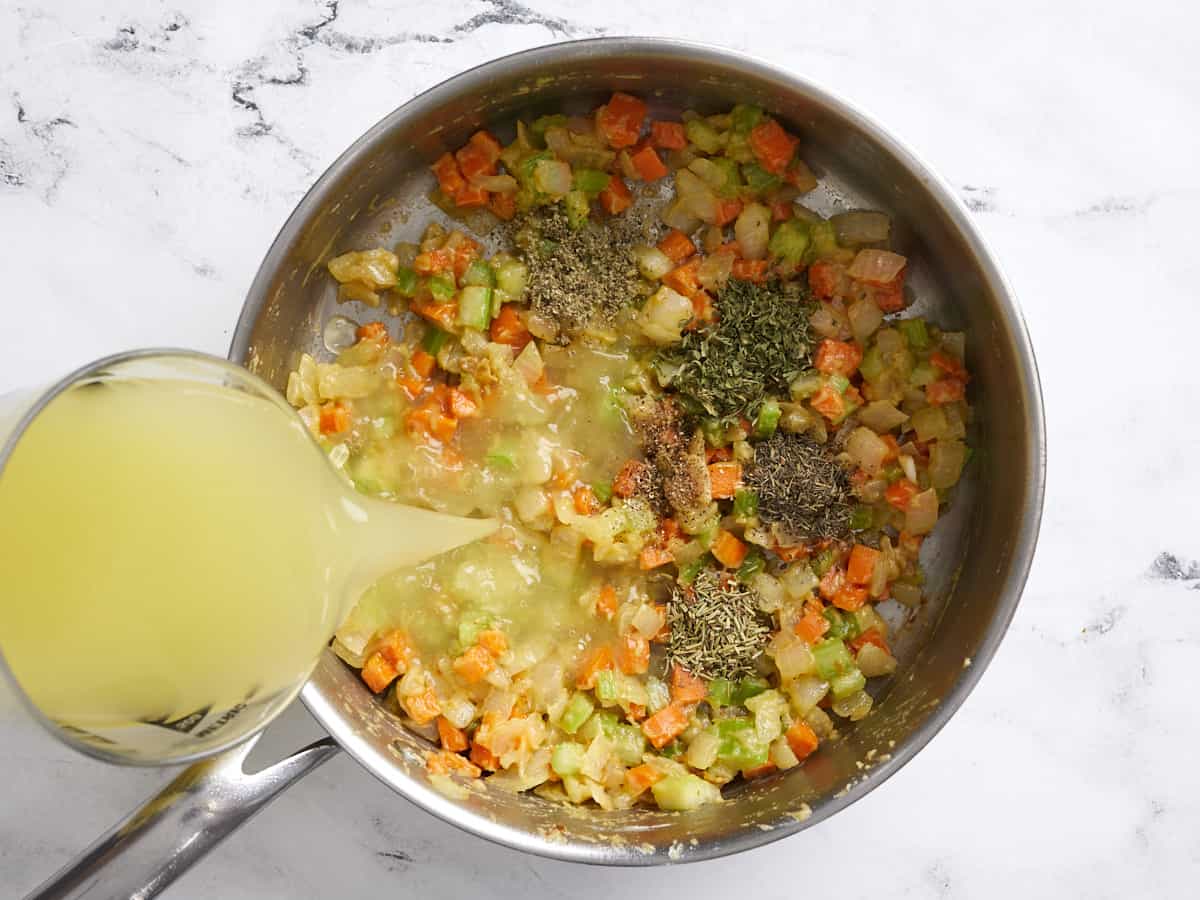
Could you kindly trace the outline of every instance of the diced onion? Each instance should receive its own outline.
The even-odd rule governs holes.
[[[931,488],[916,495],[911,499],[905,514],[905,530],[909,533],[915,535],[921,535],[929,533],[935,525],[938,517],[938,499],[936,490]]]
[[[701,221],[684,202],[683,198],[677,197],[665,206],[661,215],[662,221],[671,228],[677,229],[685,233],[691,233],[700,225]]]
[[[788,636],[787,641],[781,645],[774,648],[774,660],[783,680],[789,680],[799,676],[811,674],[815,669],[815,658],[808,644],[796,636]]]
[[[724,186],[726,179],[725,170],[707,158],[697,158],[686,167],[701,178],[711,188],[718,189]]]
[[[852,721],[859,721],[869,713],[873,703],[872,696],[861,690],[839,700],[835,700],[832,706],[833,711],[837,714]]]
[[[693,310],[690,299],[663,285],[650,297],[643,309],[639,318],[639,325],[644,335],[656,343],[665,345],[678,342],[681,338],[682,327],[692,318]]]
[[[886,651],[872,643],[865,643],[857,654],[856,662],[865,677],[869,678],[892,674],[897,668],[897,660]]]
[[[520,352],[513,364],[514,370],[524,378],[527,384],[533,385],[540,380],[544,372],[544,365],[536,343],[531,340]]]
[[[874,249],[864,249],[857,253],[848,270],[850,277],[873,284],[888,284],[895,280],[907,263],[906,258],[890,251]]]
[[[965,446],[960,440],[938,440],[932,444],[930,450],[929,476],[931,485],[936,489],[943,490],[952,486],[959,480],[965,460],[966,450]]]
[[[904,606],[915,607],[919,605],[921,601],[921,591],[918,586],[902,582],[896,582],[891,585],[891,597]]]
[[[847,310],[847,314],[851,330],[856,340],[861,343],[866,341],[880,326],[883,320],[883,313],[875,302],[863,299],[851,303]]]
[[[734,258],[733,254],[721,252],[708,255],[701,261],[696,271],[696,278],[707,291],[717,291],[725,285],[732,273]]]
[[[645,245],[633,247],[633,253],[640,272],[648,280],[657,281],[667,274],[674,266],[672,260],[659,249]]]
[[[565,196],[572,188],[572,173],[570,165],[566,162],[559,160],[541,160],[536,165],[534,171],[534,183],[539,190],[553,197]]]
[[[850,433],[846,443],[846,452],[859,467],[871,474],[875,474],[881,470],[890,448],[871,428],[859,427]]]
[[[914,482],[917,480],[917,476],[914,458],[906,454],[899,455],[898,463],[905,475],[909,480]]]
[[[665,624],[665,612],[653,604],[645,603],[639,606],[630,623],[633,630],[637,632],[640,636],[648,640],[658,634]]]
[[[792,710],[797,716],[807,716],[827,694],[829,689],[828,683],[813,675],[804,675],[790,683],[786,688]]]
[[[490,192],[503,193],[515,192],[518,188],[518,183],[513,176],[506,174],[499,174],[495,175],[475,175],[470,178],[470,182],[474,186]]]
[[[859,413],[860,422],[877,432],[884,433],[889,431],[907,421],[909,417],[889,402],[880,400],[868,403]]]
[[[735,221],[734,232],[743,257],[750,260],[762,259],[766,255],[769,238],[769,227],[771,219],[771,212],[765,205],[757,203],[751,203],[746,205]]]
[[[863,211],[851,211],[833,216],[830,220],[835,229],[838,242],[844,245],[875,243],[887,240],[890,232],[890,218],[881,212]]]
[[[335,315],[328,320],[323,329],[323,341],[327,350],[335,354],[357,343],[357,323],[345,316]]]

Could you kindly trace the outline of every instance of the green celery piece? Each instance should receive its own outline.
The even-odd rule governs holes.
[[[485,461],[489,467],[502,470],[512,471],[516,469],[516,460],[514,454],[498,451],[493,451],[486,454]]]
[[[743,705],[745,701],[766,691],[769,686],[765,679],[754,677],[747,677],[739,680],[734,689],[732,696],[732,704],[738,706]]]
[[[737,770],[753,768],[765,763],[768,757],[768,745],[759,739],[752,720],[744,717],[720,720],[717,725],[719,741],[718,760]]]
[[[732,130],[737,134],[746,135],[761,122],[763,115],[763,110],[756,106],[744,104],[737,104],[730,112]]]
[[[747,136],[731,130],[727,136],[727,141],[724,150],[724,157],[739,163],[750,163],[755,162],[756,158],[751,147]]]
[[[597,698],[603,705],[609,705],[618,702],[618,689],[616,675],[612,670],[605,670],[597,673],[595,692]]]
[[[929,334],[924,320],[920,318],[910,318],[897,321],[896,326],[905,338],[911,350],[922,351],[929,349],[930,344]]]
[[[429,287],[434,300],[440,303],[450,302],[453,299],[455,291],[455,283],[452,276],[443,273],[432,276],[429,281]]]
[[[779,175],[772,174],[756,163],[746,163],[741,166],[741,174],[749,190],[756,195],[762,195],[779,186],[783,182]]]
[[[415,296],[418,284],[418,276],[411,267],[402,266],[398,269],[397,276],[397,283],[393,289],[397,293],[402,297],[409,298]]]
[[[471,261],[463,277],[463,284],[468,285],[488,287],[494,287],[496,283],[496,277],[492,266],[482,260],[476,259]]]
[[[834,699],[841,699],[862,690],[867,682],[860,669],[854,668],[852,670],[835,676],[830,679],[830,689]]]
[[[828,681],[836,676],[850,671],[855,668],[853,659],[848,649],[842,639],[830,638],[820,642],[812,648],[818,673],[822,679]]]
[[[880,473],[884,479],[890,484],[900,480],[906,477],[903,471],[898,464],[893,464],[884,468]]]
[[[587,194],[579,190],[573,190],[567,193],[564,201],[569,227],[577,230],[583,227],[588,220],[590,213],[590,202]]]
[[[659,751],[661,755],[669,759],[675,759],[682,755],[685,749],[680,741],[677,739],[662,747]]]
[[[522,187],[528,191],[535,202],[542,195],[535,186],[533,177],[538,163],[545,160],[552,160],[556,158],[553,153],[547,150],[531,154],[523,159],[518,165],[515,175]]]
[[[708,682],[707,702],[712,706],[716,707],[731,706],[734,686],[730,679],[718,678]]]
[[[852,627],[852,623],[848,619],[840,610],[831,606],[822,611],[825,618],[831,625],[827,633],[827,638],[843,640],[854,637],[856,629]]]
[[[496,271],[497,287],[503,290],[513,301],[518,302],[522,300],[526,285],[528,274],[528,268],[522,261],[512,259],[504,262]]]
[[[858,505],[852,511],[849,526],[852,531],[861,531],[866,530],[872,527],[874,522],[874,513],[870,506],[863,505]]]
[[[749,518],[757,515],[758,505],[758,496],[752,489],[740,488],[735,491],[733,502],[733,513],[736,518]]]
[[[541,116],[534,120],[529,129],[530,137],[535,140],[538,145],[545,145],[545,131],[551,127],[566,127],[568,123],[568,117],[564,114],[554,114]]]
[[[764,402],[760,408],[755,421],[753,433],[756,439],[763,440],[769,438],[775,433],[782,414],[781,406],[777,401],[769,399]]]
[[[671,811],[687,811],[720,798],[719,790],[713,785],[695,775],[690,774],[671,775],[656,782],[651,789],[655,801],[660,809]]]
[[[809,251],[811,259],[819,259],[834,256],[840,248],[837,242],[835,228],[830,222],[825,221],[812,224],[809,233],[811,241]]]
[[[699,558],[687,564],[680,568],[677,578],[678,583],[685,586],[692,584],[700,572],[705,567],[707,557],[707,553]]]
[[[815,574],[819,577],[824,575],[834,563],[836,554],[833,548],[827,548],[821,551],[813,561],[812,568]]]
[[[611,174],[600,170],[581,168],[573,171],[573,188],[590,196],[596,196],[607,187],[611,179]]]
[[[617,755],[623,765],[632,766],[640,764],[646,749],[646,740],[640,728],[634,725],[619,723],[615,727],[611,736],[614,744]]]
[[[579,732],[581,738],[589,742],[599,735],[611,738],[618,723],[616,713],[609,711],[601,710],[594,713],[587,721]]]
[[[883,375],[884,365],[881,353],[877,345],[873,345],[866,350],[859,371],[867,382],[874,383]]]
[[[941,375],[940,371],[928,362],[921,362],[916,365],[909,376],[909,382],[914,385],[923,387],[933,383],[939,380]]]
[[[568,702],[559,720],[558,727],[567,734],[574,734],[589,719],[594,709],[594,702],[586,695],[576,691]]]
[[[467,648],[475,644],[480,633],[491,628],[495,620],[490,614],[485,612],[475,611],[460,621],[457,631],[458,640],[463,649]]]
[[[596,482],[591,485],[594,493],[601,504],[605,504],[609,503],[613,494],[612,483],[607,481],[605,482]]]
[[[704,153],[713,155],[721,150],[721,137],[718,131],[699,118],[685,123],[685,132],[688,140]]]
[[[737,571],[737,576],[740,581],[747,584],[754,576],[765,570],[765,558],[761,552],[757,548],[753,548],[747,555]]]
[[[828,383],[840,394],[844,393],[850,385],[849,379],[844,376],[835,374],[828,377]]]
[[[723,171],[724,181],[717,190],[720,195],[727,197],[736,197],[740,192],[742,181],[737,163],[725,157],[715,157],[709,161]]]
[[[794,263],[798,263],[803,259],[810,242],[809,230],[806,225],[795,220],[787,220],[778,225],[768,244],[769,253],[773,256]]]
[[[558,776],[576,775],[582,767],[586,750],[582,745],[572,742],[564,742],[555,746],[551,757],[551,767]]]
[[[487,331],[491,320],[492,288],[474,285],[465,287],[460,292],[458,316],[457,320],[459,324],[482,331]]]
[[[700,425],[708,446],[718,449],[727,446],[729,442],[726,438],[726,426],[718,420],[714,419],[702,419]]]
[[[427,328],[422,340],[422,348],[431,355],[436,356],[444,346],[451,336],[450,334],[432,325]]]

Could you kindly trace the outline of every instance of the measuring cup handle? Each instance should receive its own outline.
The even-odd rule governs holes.
[[[48,880],[26,896],[26,900],[63,900],[82,897],[133,898],[144,900],[157,895],[286,788],[336,754],[340,748],[332,738],[325,738],[254,774],[245,774],[242,764],[256,740],[249,741],[189,767],[157,795],[109,831]]]

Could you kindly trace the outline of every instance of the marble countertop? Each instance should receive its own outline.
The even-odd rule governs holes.
[[[375,0],[117,1],[0,3],[0,196],[5,324],[0,330],[0,393],[120,348],[171,344],[224,353],[245,291],[265,249],[301,194],[351,139],[413,94],[469,66],[506,52],[565,38],[633,32],[692,38],[744,49],[831,86],[878,117],[958,187],[1017,289],[1040,358],[1049,426],[1050,474],[1040,550],[1021,608],[986,677],[942,733],[896,777],[832,820],[793,838],[723,861],[648,871],[586,869],[520,855],[456,831],[391,794],[349,760],[341,757],[301,782],[168,892],[174,900],[377,896],[601,898],[632,891],[691,898],[733,895],[945,898],[1194,896],[1200,868],[1200,776],[1189,755],[1200,742],[1192,692],[1200,644],[1200,423],[1196,420],[1200,185],[1200,71],[1195,62],[1196,10],[1167,0],[1122,5],[989,0],[919,4],[765,2],[732,14],[726,4],[492,0],[437,4]],[[164,772],[108,768],[67,751],[10,711],[0,718],[0,895],[30,888],[165,781]],[[319,732],[299,705],[268,731],[261,754],[283,753]]]

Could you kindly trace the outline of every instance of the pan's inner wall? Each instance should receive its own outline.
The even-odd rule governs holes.
[[[998,638],[1012,601],[1010,580],[1023,578],[1018,542],[1034,493],[1027,394],[1035,395],[1015,350],[1021,341],[980,257],[911,162],[867,125],[770,70],[668,44],[612,57],[610,49],[593,44],[508,66],[500,63],[464,74],[420,97],[378,125],[342,158],[305,199],[267,258],[247,304],[260,312],[240,327],[233,353],[280,390],[302,351],[320,355],[320,325],[334,311],[362,316],[356,307],[337,307],[324,262],[343,251],[416,238],[431,216],[446,221],[424,198],[432,184],[427,164],[483,126],[510,135],[514,118],[559,111],[586,113],[617,88],[641,94],[657,113],[724,110],[736,102],[759,102],[802,136],[802,154],[820,174],[823,186],[806,200],[823,213],[840,208],[883,208],[895,217],[897,248],[910,257],[910,280],[920,300],[917,310],[947,327],[966,329],[977,455],[948,515],[924,550],[930,600],[904,627],[896,644],[902,668],[882,692],[873,713],[800,768],[728,792],[732,802],[681,816],[646,810],[606,813],[572,810],[486,788],[453,799],[430,789],[418,753],[425,745],[379,708],[358,678],[328,653],[304,696],[320,719],[377,775],[432,811],[494,839],[539,852],[594,861],[653,862],[673,847],[674,857],[700,858],[763,842],[768,829],[790,832],[802,821],[807,803],[817,820],[856,798],[876,764],[882,772],[962,680],[972,657]]]

